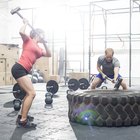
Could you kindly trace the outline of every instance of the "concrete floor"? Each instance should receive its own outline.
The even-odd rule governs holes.
[[[60,87],[58,92],[53,99],[53,103],[52,106],[45,106],[45,101],[44,103],[45,95],[45,84],[36,84],[34,85],[37,94],[29,114],[35,117],[34,122],[37,123],[37,128],[33,130],[22,128],[16,128],[15,122],[17,116],[19,112],[14,111],[13,107],[12,102],[14,99],[13,94],[11,93],[4,94],[0,93],[0,140],[139,140],[140,138],[140,126],[124,127],[110,127],[102,127],[88,126],[72,123],[69,122],[68,115],[68,104],[66,96],[66,92],[67,88],[65,87]],[[11,91],[12,87],[13,86],[6,86],[4,91]],[[0,92],[4,90],[0,89]],[[137,89],[140,89],[138,86]]]

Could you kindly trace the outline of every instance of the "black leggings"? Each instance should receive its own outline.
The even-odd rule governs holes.
[[[26,75],[29,74],[27,70],[21,65],[19,63],[15,63],[12,68],[11,71],[12,74],[15,79],[17,79]]]

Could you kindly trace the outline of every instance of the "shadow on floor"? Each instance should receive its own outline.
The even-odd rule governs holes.
[[[13,101],[8,101],[10,102],[6,102],[3,106],[5,108],[13,108],[13,111],[11,112],[6,116],[11,117],[17,116],[17,115],[19,111],[15,111],[14,108]]]
[[[17,116],[19,111],[14,111],[10,112],[7,116],[9,117],[13,117]]]
[[[76,139],[79,140],[91,140],[95,138],[94,135],[94,131],[93,126],[82,125],[70,122],[72,128],[74,133],[75,133]]]
[[[37,130],[35,129],[22,128],[18,128],[16,127],[10,139],[11,140],[22,140],[22,136],[26,133],[30,131]],[[28,139],[28,138],[27,137],[27,139]]]
[[[13,108],[14,107],[13,102],[14,101],[8,101],[10,102],[6,102],[3,106],[5,108]]]
[[[140,136],[140,126],[136,126],[122,127],[102,127],[92,126],[82,125],[74,123],[70,123],[74,133],[75,133],[75,135],[77,139],[78,140],[139,140]]]

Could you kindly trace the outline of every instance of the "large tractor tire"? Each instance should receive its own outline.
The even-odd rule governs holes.
[[[113,126],[117,127],[122,126],[130,126],[139,125],[140,123],[140,91],[129,90],[125,91],[121,90],[116,91],[110,90],[88,90],[90,91],[85,91],[69,92],[67,95],[68,102],[69,106],[68,116],[70,121],[78,123],[87,125],[104,126],[112,127]]]

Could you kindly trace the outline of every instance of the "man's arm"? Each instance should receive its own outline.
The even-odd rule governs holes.
[[[100,74],[101,74],[104,79],[108,78],[107,77],[103,72],[101,68],[102,64],[102,58],[100,57],[98,57],[97,65],[97,69]]]
[[[119,71],[119,67],[115,67],[114,70],[114,81],[116,81],[118,77]]]
[[[114,77],[113,81],[115,82],[117,80],[119,72],[120,67],[120,63],[118,59],[116,59],[116,61],[114,63]]]
[[[107,77],[102,71],[101,67],[102,66],[97,63],[97,69],[104,79],[108,78]]]

